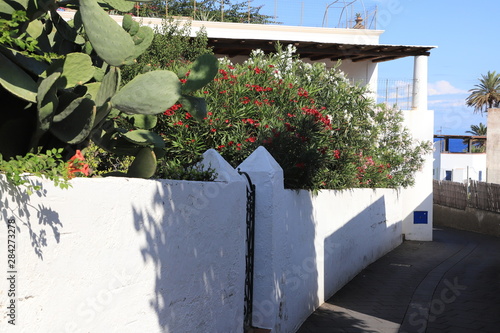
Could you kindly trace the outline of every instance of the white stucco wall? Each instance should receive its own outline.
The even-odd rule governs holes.
[[[45,183],[42,192],[16,202],[17,196],[12,197],[4,181],[0,181],[0,218],[2,251],[0,257],[2,277],[0,291],[0,332],[242,332],[245,259],[245,184],[242,180],[230,183],[214,182],[161,181],[120,178],[87,179],[77,178],[71,181],[72,188],[64,191]],[[13,216],[18,226],[16,241],[17,257],[17,326],[7,325],[6,306],[8,302],[6,272],[6,220]]]
[[[28,198],[14,195],[4,181],[0,181],[0,220],[4,221],[13,216],[19,227],[17,235],[17,331],[7,324],[6,312],[2,311],[1,332],[242,332],[244,313],[246,182],[214,150],[205,153],[204,164],[218,170],[218,182],[196,182],[118,178],[72,179],[72,189],[62,190],[45,183],[43,191]],[[284,190],[282,169],[265,149],[260,147],[238,167],[249,174],[257,188],[256,203],[253,325],[277,332],[293,332],[320,305],[365,267],[400,244],[407,210],[417,208],[408,206],[406,191],[385,189],[359,189],[340,191],[320,191],[316,196],[307,191]],[[10,299],[5,292],[8,281],[4,280],[0,293],[0,308],[5,309]],[[0,269],[7,273],[6,258],[4,254],[0,259]],[[1,232],[0,244],[6,244],[7,235]]]
[[[283,248],[277,261],[281,264],[279,285],[282,291],[279,300],[282,305],[282,314],[275,326],[274,332],[294,332],[309,315],[311,310],[317,308],[367,266],[400,244],[402,240],[402,217],[401,202],[395,190],[381,189],[374,190],[356,189],[348,191],[321,191],[316,197],[305,191],[298,192],[287,190],[285,194],[285,206],[282,230],[286,231],[281,236],[287,240],[288,248]]]
[[[378,82],[378,64],[370,61],[356,62],[347,59],[342,61],[341,66],[340,64],[339,69],[346,73],[348,78],[354,83],[368,86],[370,91],[370,95],[368,97],[376,101],[377,100]]]
[[[422,157],[425,159],[422,169],[415,173],[415,186],[402,190],[403,200],[403,233],[408,240],[431,241],[433,225],[432,221],[433,211],[433,164],[434,158],[432,152]],[[433,142],[434,113],[432,110],[416,109],[417,110],[404,111],[404,123],[405,125],[416,142],[426,141]],[[415,224],[415,211],[420,212],[426,212],[428,224]]]
[[[294,332],[307,317],[320,305],[344,285],[365,267],[400,244],[402,240],[402,204],[399,193],[395,190],[381,189],[358,189],[346,191],[320,191],[317,196],[305,191],[284,190],[281,177],[282,170],[263,147],[259,147],[245,162],[240,165],[241,169],[249,173],[257,187],[256,233],[255,243],[256,247],[254,291],[253,326],[270,329],[274,332]]]

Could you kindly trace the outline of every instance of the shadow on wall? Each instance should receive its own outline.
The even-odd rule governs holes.
[[[154,294],[150,295],[150,305],[156,312],[158,323],[164,332],[213,331],[234,331],[235,326],[243,328],[243,309],[245,236],[244,231],[245,220],[244,213],[245,201],[240,199],[234,194],[236,190],[242,193],[241,198],[245,197],[243,183],[201,182],[180,182],[168,183],[164,181],[158,181],[158,188],[149,207],[133,206],[133,220],[136,231],[143,236],[145,241],[141,253],[146,267],[151,263],[155,276],[155,285]],[[241,218],[234,221],[235,216]]]
[[[319,277],[317,267],[318,255],[315,243],[317,234],[313,203],[310,193],[306,191],[285,190],[283,198],[284,214],[282,231],[283,237],[282,243],[286,246],[280,256],[282,256],[281,265],[282,276],[280,282],[285,282],[282,299],[279,305],[277,332],[289,332],[294,323],[306,314],[313,312],[320,301],[318,297],[318,285]],[[286,298],[288,294],[290,299]]]
[[[428,272],[421,263],[429,259],[422,256],[419,250],[422,242],[405,242],[406,252],[390,252],[401,243],[401,231],[404,218],[411,218],[401,211],[398,219],[393,215],[394,207],[389,196],[383,196],[372,203],[343,226],[326,238],[324,243],[325,299],[330,297],[321,308],[307,320],[297,333],[314,332],[306,330],[313,324],[309,321],[317,320],[324,323],[321,317],[327,317],[329,321],[339,317],[335,324],[336,328],[349,329],[349,332],[368,332],[365,321],[356,319],[358,322],[349,323],[349,313],[353,312],[355,317],[362,318],[367,316],[377,318],[382,322],[387,321],[386,325],[399,325],[405,317],[407,308],[418,285],[426,276]],[[422,205],[428,201],[429,197],[422,201]],[[429,228],[424,223],[421,228]],[[418,224],[411,227],[419,229]],[[379,260],[375,266],[370,264]]]
[[[350,311],[369,314],[375,317],[380,317],[376,310],[381,306],[378,302],[379,298],[373,300],[369,294],[357,293],[353,298],[352,295],[358,291],[350,289],[348,300],[354,299],[354,306],[340,307],[335,303],[327,299],[335,294],[334,299],[343,297],[341,288],[351,281],[359,280],[359,273],[372,263],[401,244],[402,215],[393,212],[395,205],[399,201],[398,194],[394,193],[389,195],[379,194],[374,189],[372,198],[370,192],[350,191],[331,191],[322,203],[330,203],[330,207],[322,207],[330,210],[330,217],[326,219],[319,219],[317,227],[317,234],[323,242],[323,251],[317,259],[318,263],[318,269],[323,269],[324,281],[323,290],[318,292],[324,297],[325,303],[310,316],[299,328],[297,332],[302,333],[315,332],[319,329],[332,329],[331,325],[337,329],[353,332],[374,332],[364,320],[352,315]],[[375,304],[376,311],[368,311],[368,307]],[[350,218],[346,218],[346,212],[351,212]],[[332,214],[336,209],[339,214]],[[359,290],[367,291],[358,286]],[[366,284],[366,279],[361,282]]]
[[[326,300],[346,284],[363,269],[376,260],[400,244],[402,240],[401,233],[402,220],[390,226],[390,233],[387,229],[387,206],[385,196],[382,196],[372,203],[330,235],[324,239],[324,251],[323,255],[324,273],[324,299]]]
[[[281,218],[275,219],[270,230],[266,234],[257,233],[255,242],[265,242],[262,246],[256,248],[256,262],[259,250],[268,260],[256,267],[256,291],[264,289],[268,293],[254,299],[254,326],[264,328],[272,328],[273,332],[295,332],[309,315],[330,296],[344,285],[369,264],[399,245],[402,241],[401,232],[402,226],[401,209],[394,208],[401,204],[396,191],[388,190],[322,191],[316,196],[306,191],[285,190],[276,196],[280,198],[275,204],[282,213]],[[271,269],[272,280],[265,285],[266,274]],[[356,322],[358,328],[363,322]],[[270,284],[274,287],[266,289]],[[274,266],[268,263],[273,262]]]
[[[42,204],[35,206],[31,204],[31,198],[22,187],[15,186],[6,181],[4,177],[0,175],[0,209],[0,213],[3,221],[7,224],[8,220],[14,218],[16,225],[17,233],[22,233],[23,229],[21,225],[25,227],[29,233],[31,244],[36,255],[43,261],[43,248],[48,246],[48,238],[51,234],[56,242],[60,242],[60,229],[63,225],[59,218],[59,214],[55,211]],[[38,224],[47,228],[41,227],[33,228],[30,221],[34,219],[30,210],[36,212],[36,217]],[[32,196],[37,196],[41,198],[47,196],[47,190],[43,189],[33,193]],[[32,176],[28,181],[34,186],[42,186],[40,180]]]

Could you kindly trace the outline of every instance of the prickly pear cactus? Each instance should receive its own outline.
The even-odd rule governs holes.
[[[180,100],[193,115],[201,120],[206,114],[206,100],[190,96],[194,90],[199,89],[212,80],[217,73],[217,60],[212,56],[204,55],[194,63],[188,80],[182,88],[176,75],[168,71],[154,71],[141,74],[121,88],[120,66],[133,63],[138,56],[147,50],[153,39],[153,29],[141,26],[128,15],[123,18],[122,26],[118,25],[100,6],[103,2],[109,7],[122,11],[131,11],[134,2],[123,0],[82,0],[65,1],[65,5],[77,10],[73,20],[66,22],[58,13],[58,0],[14,0],[0,2],[0,96],[3,106],[0,112],[0,154],[5,159],[31,152],[36,153],[50,149],[63,147],[70,153],[93,141],[99,146],[111,153],[136,156],[129,170],[120,174],[131,177],[150,177],[155,173],[156,158],[163,155],[165,144],[160,136],[152,131],[156,123],[156,114],[162,112]],[[121,127],[113,120],[119,115],[128,121],[127,127]]]

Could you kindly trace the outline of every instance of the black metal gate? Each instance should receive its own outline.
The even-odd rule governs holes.
[[[247,247],[246,252],[246,266],[245,289],[244,320],[244,327],[252,327],[252,317],[253,295],[254,258],[254,246],[255,224],[255,186],[246,172],[243,172],[238,169],[238,173],[244,175],[247,179],[248,183],[246,191],[247,196],[246,215],[246,243]]]

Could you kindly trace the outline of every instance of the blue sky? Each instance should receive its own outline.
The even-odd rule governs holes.
[[[379,39],[382,44],[437,46],[431,53],[429,60],[429,109],[435,110],[435,133],[452,134],[465,134],[472,124],[487,123],[486,115],[473,114],[473,109],[465,106],[465,99],[482,74],[500,69],[500,44],[494,39],[500,30],[498,23],[498,14],[500,10],[500,1],[430,0],[364,0],[364,6],[368,12],[378,6],[378,18],[377,29],[386,30]],[[342,9],[337,5],[331,5],[325,20],[326,7],[334,1],[316,0],[253,0],[253,5],[265,5],[260,12],[271,15],[277,14],[277,20],[288,25],[321,26],[328,22],[328,27],[337,27]],[[403,59],[382,63],[379,67],[379,79],[401,80],[411,79],[413,74],[413,56]],[[352,11],[362,13],[361,0],[358,0]],[[351,2],[342,0],[337,3]]]

